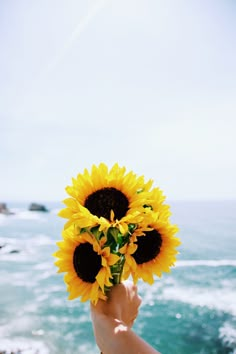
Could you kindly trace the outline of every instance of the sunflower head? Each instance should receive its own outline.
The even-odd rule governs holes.
[[[154,280],[154,275],[161,277],[162,272],[169,272],[171,266],[173,266],[176,260],[176,255],[178,252],[175,248],[180,245],[179,239],[174,236],[178,229],[175,225],[171,225],[170,222],[165,221],[161,221],[157,219],[150,224],[148,228],[139,227],[130,238],[130,244],[122,248],[120,252],[124,254],[126,259],[124,270],[124,274],[126,278],[131,274],[135,283],[140,278],[144,281],[153,284]]]
[[[68,219],[65,228],[75,223],[81,228],[99,225],[101,230],[106,230],[112,226],[116,226],[124,233],[128,231],[128,224],[133,223],[139,223],[143,215],[143,211],[147,195],[150,189],[152,184],[151,180],[145,183],[143,176],[138,177],[132,172],[126,173],[126,169],[116,164],[109,170],[106,164],[102,163],[98,166],[93,166],[90,173],[85,169],[83,174],[78,174],[77,178],[72,180],[73,185],[66,188],[66,192],[71,196],[63,201],[67,207],[58,214],[61,216]]]
[[[119,260],[118,256],[110,252],[110,248],[104,246],[106,241],[104,237],[99,241],[94,237],[86,232],[82,233],[78,235],[75,227],[72,226],[63,232],[63,240],[57,243],[60,249],[53,255],[58,259],[55,263],[59,268],[58,272],[66,272],[64,279],[69,293],[69,299],[73,299],[77,297],[81,297],[81,301],[91,300],[94,304],[100,299],[98,298],[105,299],[105,289],[110,287],[113,285],[112,280],[111,267]]]

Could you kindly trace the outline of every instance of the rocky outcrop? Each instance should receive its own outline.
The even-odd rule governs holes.
[[[5,203],[0,203],[0,213],[5,215],[9,215],[14,214],[7,208],[7,204]]]
[[[29,207],[29,210],[32,211],[48,212],[48,209],[42,204],[35,203],[31,203]]]

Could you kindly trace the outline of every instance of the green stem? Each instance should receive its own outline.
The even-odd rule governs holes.
[[[112,281],[114,285],[116,284],[120,284],[121,282],[122,274],[125,261],[125,257],[121,257],[119,261],[113,266],[112,267],[111,271],[112,271],[113,280]]]

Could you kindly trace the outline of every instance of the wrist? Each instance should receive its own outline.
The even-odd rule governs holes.
[[[114,334],[118,334],[123,332],[127,332],[128,330],[128,326],[122,321],[117,319],[113,319],[113,326]]]
[[[99,313],[94,320],[93,325],[94,323],[94,331],[97,344],[100,349],[102,353],[118,353],[119,342],[119,338],[124,335],[128,332],[128,327],[120,320],[116,318],[110,316],[103,313]]]
[[[115,317],[106,314],[102,314],[104,315],[101,315],[101,321],[105,322],[114,332],[116,334],[120,332],[123,332],[128,330],[128,326],[121,320],[119,318]]]

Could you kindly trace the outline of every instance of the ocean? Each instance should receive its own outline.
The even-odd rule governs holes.
[[[172,222],[178,224],[180,229],[178,236],[181,241],[177,263],[170,273],[166,273],[151,286],[142,282],[138,284],[139,292],[143,299],[138,318],[133,329],[153,346],[163,354],[217,354],[236,353],[236,201],[175,201],[170,203],[172,212]],[[99,352],[94,341],[88,303],[82,303],[78,300],[68,301],[62,274],[57,274],[52,254],[57,248],[55,244],[61,237],[61,231],[65,221],[56,215],[62,205],[58,203],[44,203],[49,209],[48,213],[28,211],[28,203],[12,203],[7,206],[16,214],[12,215],[0,215],[0,353],[8,354],[12,352],[20,354],[67,354],[78,353],[95,354]]]

